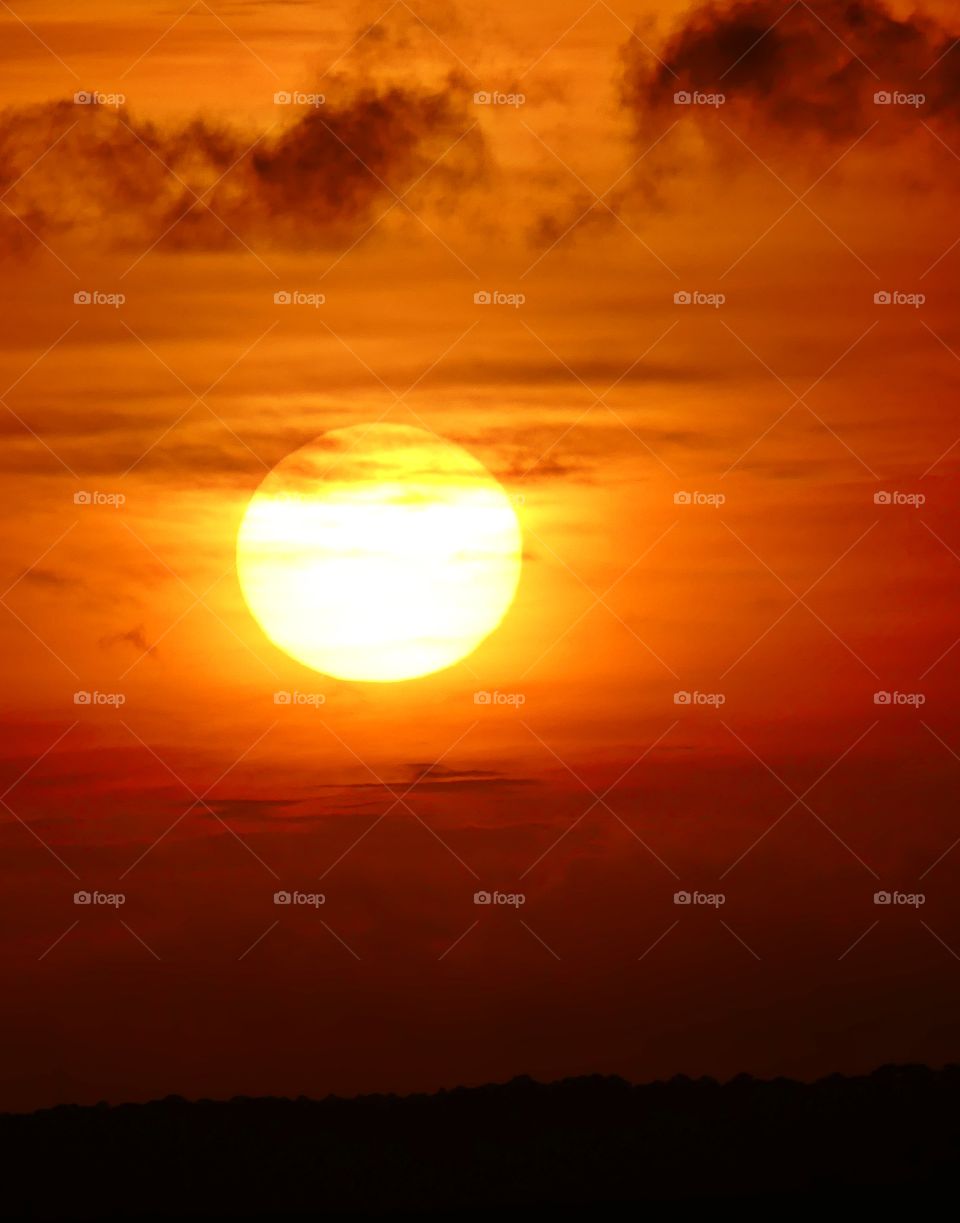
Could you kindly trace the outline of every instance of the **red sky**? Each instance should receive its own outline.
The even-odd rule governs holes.
[[[105,3],[88,12],[59,0],[1,7],[0,222],[4,494],[2,955],[9,988],[0,1107],[158,1096],[427,1090],[514,1075],[820,1074],[896,1061],[956,1060],[960,917],[956,909],[960,527],[956,510],[960,133],[957,21],[948,4],[748,3],[443,4]],[[320,432],[380,418],[428,428],[471,449],[516,497],[526,548],[519,595],[502,627],[458,667],[398,685],[345,684],[307,670],[274,648],[247,611],[234,572],[235,529],[265,470]],[[322,909],[275,907],[276,889],[324,893]],[[477,889],[524,893],[520,910],[473,905]],[[125,894],[123,908],[75,906],[76,890]],[[675,891],[723,893],[723,907],[674,905]],[[875,891],[923,893],[923,906],[874,904]],[[322,694],[323,705],[276,706],[275,691]],[[75,705],[76,691],[123,694],[123,705]],[[521,694],[523,704],[475,705],[476,690]],[[274,304],[276,292],[323,294],[323,306]],[[478,291],[524,295],[522,305],[477,305]],[[722,694],[723,704],[676,704],[676,692]],[[76,303],[75,294],[123,295],[123,304]],[[324,102],[274,103],[298,91]]]

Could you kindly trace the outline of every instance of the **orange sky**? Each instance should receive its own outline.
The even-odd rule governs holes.
[[[20,985],[0,1086],[15,1106],[92,1096],[426,1088],[517,1074],[813,1072],[955,1056],[957,1028],[947,1004],[960,950],[951,854],[960,733],[953,696],[957,671],[957,184],[960,173],[960,96],[951,6],[824,3],[468,5],[241,3],[71,5],[20,0],[0,9],[4,110],[0,120],[0,241],[4,279],[0,374],[5,423],[4,742],[5,968]],[[265,470],[324,430],[379,418],[426,427],[467,447],[498,475],[519,506],[526,557],[516,604],[499,631],[456,668],[399,685],[346,684],[311,672],[274,649],[245,609],[233,567],[236,527]],[[527,894],[520,913],[479,912],[471,898],[480,885]],[[278,886],[326,892],[322,913],[276,913]],[[77,887],[126,893],[120,914],[76,910]],[[727,894],[722,911],[677,913],[679,887]],[[920,913],[875,909],[879,887],[926,893]],[[124,694],[123,707],[74,705],[77,690]],[[274,705],[276,690],[323,694],[321,707]],[[476,690],[522,694],[523,705],[476,706]],[[876,706],[876,691],[923,694],[924,705]],[[679,691],[723,694],[724,705],[678,706]],[[725,95],[722,105],[674,104],[679,90]],[[82,90],[126,97],[122,106],[75,104]],[[274,104],[276,92],[324,95],[322,105]],[[275,304],[275,293],[323,294],[323,305]],[[522,305],[475,303],[478,291],[523,295]],[[476,92],[522,95],[522,104],[476,104]],[[124,295],[123,304],[76,304],[75,294]],[[676,303],[676,294],[723,295],[723,304]],[[878,90],[925,99],[876,105]]]

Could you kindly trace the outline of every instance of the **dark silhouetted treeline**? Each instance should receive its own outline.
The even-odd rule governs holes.
[[[887,1066],[866,1077],[832,1076],[812,1084],[740,1076],[727,1083],[681,1078],[640,1086],[599,1075],[543,1085],[527,1080],[428,1095],[314,1099],[236,1098],[227,1102],[168,1100],[118,1106],[60,1107],[28,1115],[0,1115],[4,1215],[55,1218],[300,1215],[465,1213],[516,1217],[531,1207],[549,1207],[552,1216],[591,1218],[630,1203],[718,1198],[759,1205],[839,1203],[902,1208],[939,1199],[948,1211],[960,1185],[960,1065],[941,1070]]]

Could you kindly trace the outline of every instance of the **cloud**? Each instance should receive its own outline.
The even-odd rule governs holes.
[[[935,19],[917,14],[899,19],[879,0],[827,0],[814,6],[800,4],[787,8],[777,0],[743,0],[728,4],[713,3],[685,14],[685,20],[658,50],[659,62],[634,38],[625,48],[624,101],[645,131],[652,117],[691,118],[704,123],[717,116],[711,106],[675,106],[675,92],[723,93],[726,99],[719,116],[733,125],[831,141],[854,139],[881,118],[881,135],[902,131],[899,123],[940,116],[955,121],[960,115],[960,80],[953,33]],[[921,107],[875,105],[874,93],[893,90],[926,95]]]
[[[307,818],[292,815],[290,810],[302,804],[301,799],[286,797],[270,797],[266,798],[229,798],[212,800],[199,807],[198,814],[201,818],[242,819],[248,822],[272,822],[278,820]],[[310,818],[323,818],[316,815]]]
[[[370,781],[327,783],[314,787],[319,790],[345,793],[352,791],[366,792],[391,791],[395,794],[464,791],[484,791],[505,788],[522,787],[540,784],[538,779],[493,769],[460,769],[433,765],[421,762],[411,762],[402,766],[400,776],[382,781]]]
[[[198,118],[170,128],[139,120],[126,110],[64,101],[7,110],[0,117],[0,190],[10,211],[0,221],[0,251],[9,255],[31,251],[40,239],[49,243],[74,239],[102,248],[142,251],[154,243],[165,249],[233,249],[241,242],[267,246],[320,246],[336,242],[384,212],[408,187],[427,176],[417,190],[454,191],[483,172],[484,140],[467,117],[468,90],[463,81],[452,75],[432,91],[401,86],[365,87],[311,108],[277,107],[285,126],[251,135]]]
[[[463,769],[449,768],[424,762],[414,762],[407,765],[411,776],[404,782],[404,789],[411,784],[420,792],[428,789],[447,790],[482,790],[490,788],[528,786],[540,784],[535,778],[514,775],[495,769]]]
[[[25,582],[46,589],[62,589],[82,585],[75,577],[53,570],[41,567],[34,567],[21,573],[14,583]]]
[[[107,649],[113,646],[126,644],[132,646],[140,656],[145,655],[153,656],[156,649],[155,645],[151,645],[147,640],[143,626],[136,626],[128,630],[100,638],[98,643],[101,648]]]
[[[404,794],[408,798],[457,793],[477,796],[542,784],[536,778],[483,768],[456,769],[421,763],[407,763],[398,765],[399,776],[382,782],[370,781],[322,783],[311,788],[323,794],[321,800],[299,797],[229,798],[208,801],[198,814],[210,817],[237,818],[249,824],[286,822],[303,825],[382,812],[385,803],[389,805]]]

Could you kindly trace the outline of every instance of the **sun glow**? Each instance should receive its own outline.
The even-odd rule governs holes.
[[[448,667],[470,654],[499,624],[515,595],[521,564],[521,533],[513,505],[501,485],[476,458],[455,444],[410,426],[379,424],[334,430],[283,459],[267,476],[250,501],[238,533],[237,560],[241,589],[254,616],[273,643],[311,668],[342,679],[391,682],[421,676]]]

